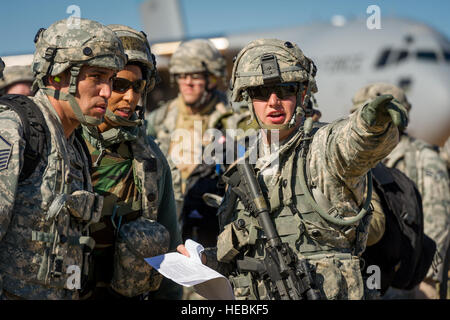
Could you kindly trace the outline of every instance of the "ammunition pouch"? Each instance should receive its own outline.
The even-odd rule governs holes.
[[[259,300],[257,294],[254,290],[254,284],[255,280],[253,278],[252,274],[249,272],[245,274],[240,274],[236,276],[228,276],[234,290],[234,293],[236,300]]]
[[[71,215],[81,220],[86,221],[90,223],[96,223],[100,220],[103,203],[103,197],[98,195],[98,194],[82,190],[77,190],[67,197],[65,205],[69,211]]]
[[[224,230],[219,234],[217,242],[217,258],[219,262],[229,263],[235,258],[241,248],[248,244],[252,245],[255,244],[258,237],[258,230],[261,230],[261,228],[253,223],[249,223],[248,226],[242,218],[225,226]],[[238,226],[240,222],[243,226]]]
[[[114,269],[111,284],[111,288],[120,294],[129,297],[133,297],[151,291],[157,290],[162,280],[162,276],[148,264],[143,259],[163,254],[168,251],[170,240],[170,235],[166,228],[157,222],[142,217],[122,225],[119,230],[114,255]]]

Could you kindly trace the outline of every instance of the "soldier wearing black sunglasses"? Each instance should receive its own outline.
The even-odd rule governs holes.
[[[146,80],[142,79],[138,79],[134,81],[131,81],[125,78],[118,77],[114,77],[116,78],[113,78],[113,82],[112,87],[113,91],[120,93],[124,93],[130,89],[131,87],[136,94],[142,94],[146,86]]]
[[[144,106],[146,94],[155,86],[157,78],[154,57],[151,53],[145,34],[121,25],[109,25],[121,41],[128,58],[128,62],[123,70],[119,71],[112,81],[112,93],[109,99],[104,123],[92,129],[83,127],[83,134],[88,146],[93,163],[92,180],[95,190],[104,196],[104,205],[100,222],[91,225],[90,230],[95,242],[93,268],[87,289],[83,296],[92,299],[141,299],[151,291],[158,292],[150,298],[181,299],[181,288],[166,281],[139,257],[135,253],[148,257],[162,254],[175,248],[181,241],[177,221],[170,169],[167,161],[154,140],[146,136],[143,124],[143,112],[137,113],[142,109],[138,104],[141,98]],[[127,247],[132,242],[133,248]]]

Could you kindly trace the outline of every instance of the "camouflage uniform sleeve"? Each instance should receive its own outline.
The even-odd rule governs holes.
[[[19,176],[22,164],[22,157],[26,143],[22,137],[22,128],[19,116],[14,111],[4,111],[0,113],[0,242],[7,231],[13,212],[12,211],[14,205]],[[0,111],[2,110],[2,106],[0,106]]]
[[[370,126],[361,118],[361,108],[347,118],[338,120],[319,129],[314,136],[310,151],[310,159],[309,163],[312,181],[333,205],[346,216],[345,212],[349,212],[351,217],[357,211],[366,195],[366,181],[365,174],[381,160],[390,153],[399,141],[399,133],[397,128],[389,121],[383,124]]]
[[[422,198],[424,218],[424,232],[437,243],[437,249],[432,266],[428,272],[427,278],[432,278],[436,281],[438,281],[440,273],[442,273],[443,263],[449,245],[450,237],[450,220],[449,213],[450,199],[449,180],[446,165],[437,152],[428,148],[424,148],[420,154],[420,162],[424,164],[422,171]]]

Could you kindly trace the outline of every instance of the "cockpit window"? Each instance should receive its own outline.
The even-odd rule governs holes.
[[[450,62],[450,51],[444,51],[444,57],[446,61],[446,62]]]
[[[402,50],[398,52],[397,61],[397,63],[402,61],[406,59],[408,56],[408,51],[404,50]]]
[[[389,49],[385,49],[381,54],[375,65],[375,67],[380,68],[386,65],[388,59],[391,52],[391,50]]]
[[[417,53],[417,57],[419,60],[436,61],[437,61],[437,55],[435,52],[429,51],[418,51]]]

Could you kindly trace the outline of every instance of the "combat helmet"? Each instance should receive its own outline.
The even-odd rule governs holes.
[[[210,40],[204,39],[194,39],[182,43],[173,54],[169,63],[169,71],[172,77],[176,74],[191,73],[209,73],[221,79],[225,82],[226,78],[226,62],[223,56]]]
[[[307,105],[312,93],[317,93],[317,86],[314,78],[318,70],[312,60],[305,56],[298,46],[288,41],[284,41],[276,39],[260,39],[251,42],[241,50],[235,58],[230,82],[231,98],[233,102],[247,101],[248,105],[253,117],[261,128],[266,129],[283,129],[295,127],[297,114],[302,114]],[[264,86],[270,86],[285,83],[290,83],[294,82],[297,83],[301,86],[297,93],[297,104],[296,109],[288,124],[280,125],[268,125],[261,123],[255,114],[252,101],[246,90],[251,87]],[[306,94],[302,103],[301,97],[303,88],[306,88]]]
[[[146,34],[142,31],[138,31],[128,26],[116,24],[108,25],[108,27],[118,36],[122,43],[126,55],[128,59],[128,63],[133,62],[140,64],[143,73],[143,77],[146,82],[145,90],[142,96],[143,107],[140,112],[139,119],[135,120],[126,119],[116,115],[111,110],[107,109],[105,116],[117,123],[124,126],[135,126],[140,124],[143,118],[146,104],[145,100],[148,92],[150,92],[160,80],[156,67],[156,61],[155,57],[151,52],[150,46]]]
[[[28,82],[32,83],[34,80],[34,76],[31,69],[30,65],[25,66],[21,66],[17,65],[18,66],[11,66],[4,69],[3,76],[0,80],[0,94],[4,94],[4,91],[6,91],[7,87],[19,82]]]
[[[77,118],[82,124],[96,126],[104,120],[93,117],[84,115],[75,99],[77,88],[77,80],[80,70],[83,65],[95,66],[115,70],[122,70],[126,63],[126,56],[123,50],[122,44],[112,30],[97,22],[87,19],[79,19],[77,24],[73,23],[68,19],[64,19],[54,23],[47,29],[40,28],[35,37],[36,50],[33,58],[32,69],[36,77],[33,87],[34,92],[38,88],[57,99],[69,101],[70,104]],[[67,70],[70,70],[70,81],[68,93],[62,92],[45,87],[44,79],[47,75],[56,76]]]
[[[359,89],[355,94],[352,99],[353,106],[351,108],[350,112],[354,112],[355,110],[381,95],[390,94],[407,109],[408,113],[410,111],[411,105],[407,99],[405,92],[400,88],[392,84],[379,82],[367,85]]]

